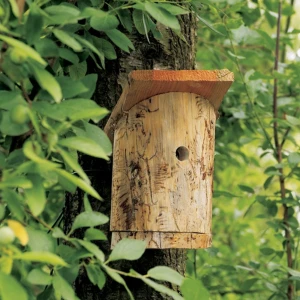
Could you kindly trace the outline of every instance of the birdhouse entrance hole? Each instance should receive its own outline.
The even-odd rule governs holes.
[[[176,156],[179,161],[181,161],[188,160],[189,156],[189,151],[186,147],[182,146],[181,146],[176,149]]]

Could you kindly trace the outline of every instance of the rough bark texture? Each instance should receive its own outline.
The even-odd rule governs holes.
[[[129,54],[119,53],[119,59],[115,61],[106,61],[106,70],[100,71],[93,68],[91,63],[90,68],[91,72],[97,72],[99,76],[97,90],[95,96],[97,103],[110,109],[114,107],[122,91],[122,86],[127,80],[128,73],[133,70],[146,69],[171,69],[175,70],[186,69],[194,69],[196,23],[194,17],[190,15],[184,15],[181,20],[182,32],[186,39],[187,43],[184,42],[173,33],[168,30],[164,29],[164,37],[163,41],[158,41],[150,37],[150,45],[145,37],[138,34],[134,34],[130,37],[135,46],[136,50]],[[147,250],[144,256],[138,262],[120,262],[113,265],[115,267],[128,272],[131,267],[141,274],[146,274],[148,269],[158,265],[165,265],[173,268],[183,275],[185,271],[186,251],[173,249],[174,250]],[[111,171],[112,164],[101,160],[82,157],[82,163],[83,167],[91,179],[93,185],[104,199],[104,202],[96,202],[92,203],[94,209],[110,215],[111,180],[112,176]],[[107,283],[102,291],[90,284],[84,273],[82,272],[75,283],[76,293],[81,300],[97,300],[101,299],[112,300],[124,300],[128,299],[128,295],[122,286],[108,279]],[[137,300],[156,299],[171,299],[156,292],[144,284],[140,281],[130,278],[126,278],[129,287]],[[80,213],[83,205],[82,200],[82,193],[79,192],[74,195],[66,197],[65,224],[66,229],[70,227],[76,215]],[[109,252],[110,243],[109,242],[98,245],[107,253]],[[98,125],[103,127],[104,122]],[[108,231],[108,227],[102,229]]]

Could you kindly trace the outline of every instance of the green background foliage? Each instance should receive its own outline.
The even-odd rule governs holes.
[[[2,300],[17,299],[78,299],[71,287],[81,268],[84,268],[90,281],[101,290],[105,284],[107,275],[125,287],[130,298],[134,298],[126,285],[126,276],[138,278],[151,287],[175,299],[249,299],[296,299],[300,297],[300,275],[297,262],[299,243],[299,179],[300,175],[299,132],[299,77],[300,71],[298,30],[296,21],[297,6],[284,0],[278,13],[278,1],[266,0],[257,1],[233,0],[173,2],[161,1],[117,1],[106,3],[100,0],[58,1],[28,0],[22,9],[22,1],[0,0],[0,166],[1,170],[0,195],[0,294]],[[87,74],[87,65],[91,60],[100,70],[121,51],[129,52],[135,49],[129,37],[133,29],[148,37],[162,38],[157,22],[166,27],[182,38],[178,16],[191,12],[199,19],[197,60],[199,69],[219,69],[226,68],[235,72],[235,82],[223,101],[216,133],[215,182],[213,218],[213,248],[188,252],[186,279],[169,267],[157,266],[143,276],[132,269],[129,273],[111,268],[110,262],[123,259],[138,260],[146,249],[143,241],[122,240],[110,254],[105,254],[92,242],[107,240],[99,227],[109,221],[107,216],[92,210],[89,199],[101,199],[78,161],[80,153],[108,160],[112,150],[109,140],[97,124],[109,111],[91,100],[97,84],[97,74]],[[73,193],[78,187],[85,192],[83,212],[77,216],[69,232],[62,232],[62,212],[66,192]],[[182,296],[159,282],[166,281],[179,286]],[[79,229],[85,229],[83,239],[74,238],[72,234]],[[273,141],[275,125],[282,149]],[[284,194],[279,184],[280,177],[284,182]],[[279,43],[279,56],[276,52],[276,39]],[[279,88],[274,97],[274,85]],[[276,25],[280,14],[282,23]],[[274,98],[277,112],[274,116]],[[277,27],[282,34],[278,39]],[[274,68],[276,58],[280,63]],[[292,287],[292,295],[286,291]]]
[[[204,1],[200,14],[206,17],[212,28],[201,26],[198,31],[197,61],[199,69],[218,69],[227,68],[235,73],[235,81],[222,103],[216,137],[215,173],[213,208],[213,247],[207,250],[189,251],[188,273],[197,278],[201,278],[213,299],[298,299],[300,294],[299,249],[299,195],[300,191],[299,178],[299,164],[300,160],[299,147],[299,97],[300,87],[298,78],[300,69],[299,44],[299,1],[292,4],[287,1],[282,2],[278,61],[278,71],[274,69],[279,1]],[[282,161],[278,162],[276,146],[274,142],[274,124],[277,120],[279,141],[282,145]],[[289,240],[292,253],[292,264],[287,264],[287,241],[285,229],[289,231],[291,236]],[[274,119],[274,79],[277,79],[277,104],[278,116]],[[282,173],[285,181],[285,194],[283,198],[278,179]],[[287,295],[287,285],[293,285],[293,295]]]

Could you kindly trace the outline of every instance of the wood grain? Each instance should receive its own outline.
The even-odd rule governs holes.
[[[168,93],[152,97],[139,103],[129,110],[125,117],[120,120],[115,131],[114,146],[112,197],[111,224],[111,231],[153,232],[178,233],[192,233],[211,234],[211,209],[215,124],[216,118],[214,108],[210,102],[195,94],[187,93]],[[176,155],[176,150],[180,147],[185,147],[188,152],[187,160],[180,161]]]
[[[136,104],[155,95],[171,92],[187,92],[197,94],[210,101],[214,108],[218,110],[223,97],[234,80],[233,73],[225,69],[223,70],[215,70],[211,71],[203,70],[183,70],[179,71],[161,70],[144,70],[134,71],[129,74],[129,79],[128,86],[125,87],[122,94],[109,119],[104,129],[108,136],[113,141],[114,130],[116,125],[124,113],[125,113]]]
[[[168,249],[172,248],[185,249],[193,249],[206,248],[210,247],[212,242],[212,238],[210,234],[188,233],[175,233],[167,232],[169,233],[161,232],[127,232],[113,232],[112,235],[111,248],[113,248],[120,240],[125,238],[143,240],[147,242],[147,248],[158,249]]]

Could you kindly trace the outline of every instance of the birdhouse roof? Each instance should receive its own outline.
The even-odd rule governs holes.
[[[123,113],[131,109],[136,104],[153,96],[171,92],[184,92],[197,94],[210,101],[217,111],[224,96],[232,83],[234,79],[233,73],[226,69],[221,70],[181,70],[177,71],[165,70],[142,70],[132,71],[129,75],[128,85],[124,88],[123,92],[108,121],[104,130],[112,141],[113,138],[114,130]]]

